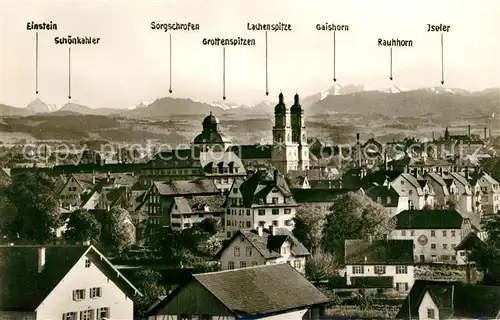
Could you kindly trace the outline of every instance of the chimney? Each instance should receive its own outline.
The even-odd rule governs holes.
[[[277,183],[278,170],[275,169],[273,172],[273,179],[274,183]]]
[[[96,183],[95,176],[95,172],[96,171],[92,170],[92,184],[95,184]]]
[[[262,226],[258,226],[257,229],[257,233],[259,237],[262,237],[263,235],[263,228]]]
[[[275,236],[276,234],[276,227],[272,225],[270,226],[269,227],[269,231],[270,235]]]
[[[360,135],[358,132],[356,138],[357,140],[357,144],[356,142],[357,147],[358,151],[357,149],[358,155],[357,155],[358,157],[358,167],[361,168],[361,152],[360,139]]]
[[[485,141],[487,138],[487,129],[488,128],[484,127],[484,137]]]
[[[43,270],[45,266],[45,248],[43,247],[39,247],[38,250],[38,265],[37,263],[38,269],[38,273],[41,273]]]
[[[467,132],[469,138],[471,135],[471,127],[472,126],[468,125],[468,134]]]
[[[364,262],[367,262],[367,256],[364,256]]]
[[[107,173],[107,180],[106,180],[108,184],[110,181],[111,175],[109,170]]]

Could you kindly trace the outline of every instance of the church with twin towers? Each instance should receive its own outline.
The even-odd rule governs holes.
[[[293,171],[308,171],[310,166],[309,149],[307,138],[307,130],[305,124],[305,118],[304,111],[300,103],[299,95],[295,94],[293,104],[288,108],[285,103],[284,95],[281,92],[278,97],[278,102],[274,108],[274,125],[272,129],[272,145],[259,144],[257,145],[233,145],[230,140],[226,138],[220,130],[219,125],[219,121],[212,113],[204,119],[202,124],[203,128],[201,133],[196,136],[193,141],[194,146],[200,148],[202,152],[212,151],[233,152],[240,157],[245,166],[257,167],[269,164],[283,174]]]

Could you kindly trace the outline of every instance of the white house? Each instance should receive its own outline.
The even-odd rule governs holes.
[[[270,226],[292,230],[294,225],[293,222],[297,205],[287,184],[283,176],[275,170],[273,175],[266,171],[258,171],[246,180],[236,180],[233,184],[228,194],[227,198],[225,220],[225,229],[227,238],[231,238],[234,233],[240,229],[244,229],[261,227],[266,228]]]
[[[255,229],[242,229],[236,232],[233,236],[219,252],[216,256],[220,260],[222,270],[234,269],[262,265],[282,263],[288,263],[301,273],[305,273],[305,267],[306,259],[310,254],[300,241],[294,237],[292,233],[286,228],[275,228],[271,226],[269,230],[263,230],[262,226]]]
[[[0,319],[5,317],[15,320],[44,320],[49,319],[78,320],[107,319],[133,319],[133,296],[141,294],[94,246],[20,246],[0,246],[0,273],[2,277],[0,284]]]
[[[496,286],[474,285],[469,284],[440,281],[417,280],[401,306],[395,318],[396,319],[485,319],[499,319],[500,311],[500,287]]]
[[[398,214],[395,218],[396,226],[390,235],[392,239],[404,239],[413,240],[414,246],[415,263],[441,262],[448,263],[455,263],[456,259],[455,254],[455,248],[469,232],[475,230],[469,218],[465,217],[455,210],[407,210]]]
[[[430,183],[429,183],[424,179],[419,179],[411,174],[407,173],[402,173],[391,182],[391,186],[397,190],[398,194],[403,195],[408,197],[408,207],[410,210],[415,209],[422,209],[426,206],[434,207],[434,191]]]
[[[483,172],[480,177],[476,182],[478,184],[481,191],[481,200],[482,207],[484,214],[495,214],[500,212],[500,186],[498,182],[488,174]]]
[[[474,261],[469,261],[469,254],[475,249],[480,249],[484,247],[485,243],[480,239],[476,233],[471,232],[455,247],[456,253],[456,261],[458,265],[464,265],[468,263],[473,263]]]
[[[167,297],[148,312],[149,320],[179,319],[203,319],[224,320],[247,319],[298,320],[307,319],[314,320],[321,319],[324,315],[325,304],[330,300],[301,274],[288,264],[269,265],[192,275],[189,281],[178,287]]]
[[[393,288],[401,292],[407,291],[412,287],[414,280],[413,242],[410,240],[392,240],[390,239],[378,240],[367,239],[369,240],[357,239],[355,240],[345,240],[345,247],[346,284],[368,288]]]

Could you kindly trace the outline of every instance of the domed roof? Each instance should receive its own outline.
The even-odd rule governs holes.
[[[214,116],[213,117],[212,112],[210,112],[210,115],[204,118],[203,123],[201,123],[205,126],[206,125],[215,124],[219,124],[219,120]]]
[[[299,96],[297,93],[294,98],[294,103],[290,109],[291,113],[298,113],[302,112],[302,108],[299,101]]]
[[[275,107],[275,113],[286,113],[286,107],[284,103],[284,98],[282,93],[280,93],[279,96],[279,102]]]

